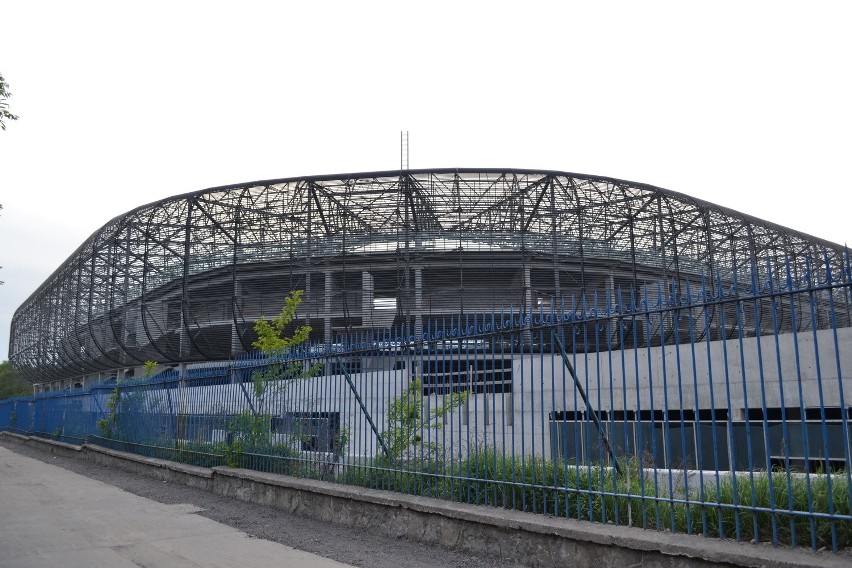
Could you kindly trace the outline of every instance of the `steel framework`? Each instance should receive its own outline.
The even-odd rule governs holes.
[[[667,293],[690,283],[707,282],[710,290],[729,289],[740,274],[766,281],[810,280],[816,266],[830,267],[833,274],[844,274],[844,247],[667,189],[617,179],[552,171],[484,169],[397,170],[393,171],[269,180],[207,189],[146,204],[112,220],[95,232],[17,309],[11,324],[10,359],[31,382],[45,382],[138,365],[149,360],[165,363],[228,360],[251,349],[255,319],[276,314],[289,290],[305,290],[300,316],[314,327],[313,340],[331,342],[348,333],[395,328],[414,340],[427,323],[458,314],[490,312],[512,304],[525,311],[548,310],[589,293],[640,289],[643,285],[666,286]],[[788,326],[821,328],[829,325],[818,308],[813,317],[786,321]],[[849,299],[844,297],[840,325],[849,323]],[[728,332],[718,325],[710,332],[721,338]]]

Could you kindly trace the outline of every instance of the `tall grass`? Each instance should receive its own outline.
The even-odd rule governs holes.
[[[782,545],[845,548],[852,546],[852,522],[811,515],[815,513],[850,515],[849,487],[845,473],[831,473],[831,492],[827,473],[810,475],[760,472],[720,477],[719,483],[705,484],[703,501],[698,495],[669,495],[667,491],[657,490],[652,475],[633,459],[620,475],[612,468],[577,464],[522,456],[505,455],[492,449],[483,449],[464,459],[445,464],[438,462],[395,462],[383,457],[374,459],[364,465],[349,466],[338,480],[347,484],[476,504],[577,519],[748,541],[772,542]]]
[[[767,541],[799,546],[846,548],[852,546],[852,523],[812,515],[810,513],[843,515],[850,516],[850,494],[845,472],[787,475],[783,470],[770,473],[765,472],[739,473],[736,480],[729,476],[719,483],[719,497],[691,507],[699,514],[693,513],[688,522],[684,513],[686,505],[679,505],[674,509],[678,519],[677,527],[681,532],[704,532],[713,537],[737,537],[741,540]],[[829,492],[829,474],[831,487]]]

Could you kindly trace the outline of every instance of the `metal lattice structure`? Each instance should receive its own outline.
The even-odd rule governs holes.
[[[313,340],[330,342],[347,333],[394,329],[415,338],[427,323],[460,314],[490,312],[510,305],[526,311],[547,310],[584,294],[637,290],[647,283],[660,287],[706,282],[710,289],[729,288],[739,272],[778,282],[808,279],[820,264],[844,275],[844,247],[669,190],[611,178],[550,171],[482,169],[409,170],[269,180],[208,189],[146,204],[110,221],[86,240],[13,315],[9,357],[31,382],[45,382],[138,365],[145,361],[168,363],[227,360],[251,350],[254,320],[275,315],[290,290],[305,290],[300,316],[313,327]],[[824,327],[826,315],[817,310],[812,317],[789,322],[785,325]]]

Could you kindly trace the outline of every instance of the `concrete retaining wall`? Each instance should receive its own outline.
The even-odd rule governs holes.
[[[728,566],[749,567],[849,567],[849,556],[738,543],[700,537],[586,522],[406,495],[225,467],[205,468],[145,457],[91,445],[76,446],[55,441],[1,432],[0,440],[33,446],[55,454],[82,459],[212,491],[218,494],[250,502],[277,507],[297,515],[369,530],[386,535],[483,555],[508,558],[533,567],[680,567]]]

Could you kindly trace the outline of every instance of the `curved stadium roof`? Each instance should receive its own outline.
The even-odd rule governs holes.
[[[652,277],[681,281],[706,276],[713,286],[755,266],[764,277],[784,279],[788,259],[796,279],[805,273],[807,258],[841,268],[845,249],[839,245],[673,191],[619,179],[553,171],[485,169],[439,169],[392,171],[266,180],[206,189],[143,205],[108,222],[88,238],[16,311],[11,325],[10,358],[31,382],[41,382],[151,361],[173,362],[221,357],[210,329],[228,325],[235,345],[251,345],[244,331],[260,311],[273,312],[271,296],[293,288],[313,288],[334,297],[307,299],[319,305],[348,304],[364,286],[363,273],[391,271],[397,276],[377,287],[410,286],[410,268],[427,264],[446,271],[467,266],[500,266],[500,257],[541,267],[549,263],[557,275],[548,293],[591,289],[600,283],[592,274],[614,266],[623,283],[635,285]],[[559,270],[574,282],[560,289]],[[178,347],[181,342],[190,341],[192,349]]]

